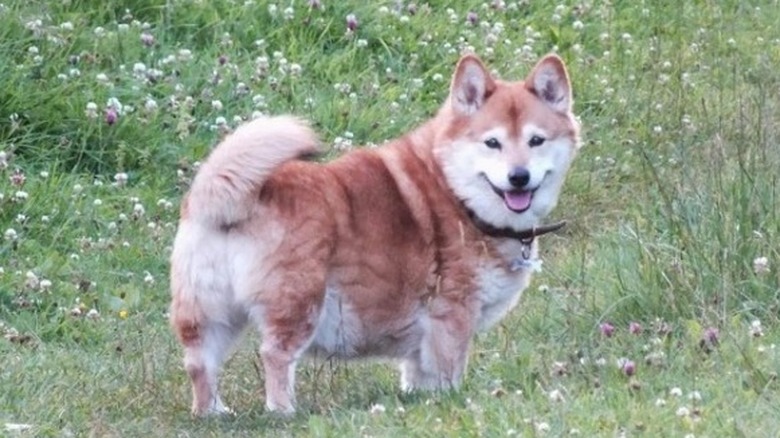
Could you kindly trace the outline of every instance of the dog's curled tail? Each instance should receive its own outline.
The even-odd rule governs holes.
[[[248,218],[252,204],[248,198],[259,189],[276,168],[285,162],[318,151],[318,141],[315,133],[306,123],[292,116],[279,116],[275,117],[260,117],[242,125],[224,139],[213,151],[199,170],[192,184],[182,215],[186,217],[217,226],[231,225]]]

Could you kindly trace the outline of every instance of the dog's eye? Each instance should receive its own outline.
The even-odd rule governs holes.
[[[495,138],[488,138],[484,143],[486,146],[492,149],[501,149],[501,143]]]
[[[546,139],[542,137],[536,135],[531,138],[529,142],[529,146],[534,147],[542,145],[545,141]]]

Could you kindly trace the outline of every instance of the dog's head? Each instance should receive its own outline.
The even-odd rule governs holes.
[[[476,56],[466,55],[459,62],[453,76],[450,95],[437,117],[439,132],[435,153],[451,189],[478,218],[494,226],[525,230],[536,226],[555,206],[568,168],[579,146],[579,126],[572,113],[572,99],[571,86],[564,63],[558,56],[549,55],[540,60],[524,81],[506,82],[494,79]]]

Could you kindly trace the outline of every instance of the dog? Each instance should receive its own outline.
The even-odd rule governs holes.
[[[541,58],[523,81],[512,82],[496,79],[475,54],[465,54],[456,65],[448,96],[435,116],[411,132],[380,147],[357,149],[325,164],[303,159],[319,150],[317,136],[306,123],[291,116],[263,117],[244,123],[220,142],[197,172],[182,202],[180,221],[171,256],[171,324],[184,350],[184,365],[192,384],[194,415],[231,412],[218,395],[218,370],[248,324],[261,332],[260,358],[265,371],[266,410],[291,415],[296,407],[294,387],[296,365],[304,355],[344,359],[373,357],[397,362],[403,391],[455,389],[463,378],[474,333],[493,327],[516,305],[537,264],[537,237],[562,226],[542,224],[557,202],[565,176],[580,145],[579,124],[573,114],[571,84],[564,62],[554,53]]]

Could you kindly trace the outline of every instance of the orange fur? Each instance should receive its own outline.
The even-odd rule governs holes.
[[[287,413],[294,411],[294,369],[303,354],[345,358],[376,357],[399,360],[404,389],[435,389],[456,387],[464,374],[471,339],[477,330],[487,328],[504,316],[515,304],[530,278],[530,269],[512,267],[524,247],[521,242],[485,235],[473,220],[474,215],[496,226],[524,229],[537,225],[554,205],[566,171],[578,145],[578,126],[572,115],[570,85],[563,63],[555,56],[544,57],[524,82],[511,83],[493,79],[475,56],[467,54],[456,69],[449,98],[435,117],[409,134],[376,149],[360,149],[324,165],[294,159],[315,149],[314,134],[301,122],[289,117],[262,119],[247,123],[220,144],[201,168],[182,206],[182,217],[171,262],[172,305],[171,322],[185,349],[185,364],[193,385],[193,413],[227,412],[217,393],[218,368],[246,324],[255,324],[262,334],[261,356],[266,374],[266,404],[269,410]],[[516,191],[502,178],[490,180],[506,166],[528,166],[533,179],[542,168],[527,211],[511,212],[498,195]],[[550,150],[532,149],[526,144],[530,135],[544,135]],[[501,136],[501,151],[486,150],[484,136]],[[470,161],[485,163],[486,170],[470,169]]]

